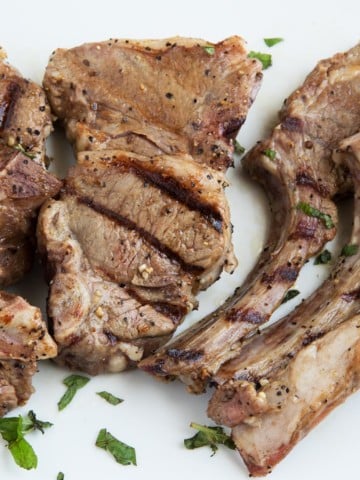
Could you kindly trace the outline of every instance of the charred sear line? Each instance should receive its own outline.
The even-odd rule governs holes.
[[[232,322],[244,322],[256,325],[259,325],[265,323],[269,317],[251,308],[245,309],[234,309],[230,310],[230,311],[226,317],[227,321]]]
[[[319,333],[310,334],[312,333],[307,334],[307,335],[303,341],[302,344],[304,347],[319,339],[324,336],[325,332],[317,332]]]
[[[149,305],[155,310],[168,318],[177,326],[181,321],[187,312],[186,307],[180,305],[176,305],[165,302],[151,302],[143,298],[133,289],[125,286],[124,288],[129,296],[130,296],[142,305]]]
[[[173,349],[168,349],[166,353],[170,358],[181,361],[194,362],[202,358],[204,354],[202,351],[192,350],[183,350],[172,348]]]
[[[306,172],[304,171],[299,171],[296,175],[296,184],[299,186],[305,186],[309,187],[318,193],[323,197],[327,197],[329,196],[329,192],[327,188],[323,185],[319,183]]]
[[[239,130],[245,121],[246,117],[242,117],[240,118],[235,118],[230,121],[225,122],[223,125],[223,134],[226,138],[230,139],[234,139],[236,136]]]
[[[211,205],[201,201],[192,191],[185,188],[180,182],[169,176],[165,176],[157,172],[152,171],[137,167],[131,167],[134,173],[168,194],[172,198],[187,206],[190,210],[199,211],[215,230],[222,233],[223,219],[220,213]]]
[[[350,292],[345,293],[341,295],[341,298],[348,303],[350,303],[356,300],[359,300],[360,298],[360,288],[357,289]]]
[[[13,82],[9,82],[5,93],[2,99],[0,105],[0,130],[4,130],[9,126],[15,107],[15,106],[20,94],[20,87],[17,83]]]
[[[282,120],[281,127],[284,131],[285,130],[292,132],[296,132],[301,133],[303,130],[303,123],[301,119],[295,117],[291,117],[289,116]]]
[[[298,269],[291,266],[285,265],[280,267],[279,267],[271,274],[264,273],[261,280],[264,284],[268,285],[277,282],[293,282],[297,279],[298,273]]]
[[[187,312],[186,308],[182,306],[178,305],[174,305],[164,302],[154,302],[149,304],[158,312],[171,319],[174,325],[178,325],[186,314]]]
[[[300,219],[293,234],[290,236],[290,240],[305,239],[311,239],[315,237],[318,229],[318,225],[319,221],[315,218],[307,217]]]
[[[127,229],[136,231],[144,240],[160,252],[167,256],[171,260],[179,264],[184,271],[191,273],[198,274],[203,272],[203,268],[195,265],[191,265],[187,263],[175,252],[162,243],[158,239],[135,223],[119,214],[109,209],[87,197],[77,197],[78,202],[85,205],[90,208],[99,213],[114,221]]]

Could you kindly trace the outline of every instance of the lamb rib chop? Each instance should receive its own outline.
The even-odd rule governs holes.
[[[192,392],[201,392],[210,378],[215,375],[221,365],[238,354],[245,336],[258,329],[260,325],[267,321],[297,277],[300,269],[308,258],[318,252],[335,234],[336,209],[331,199],[337,192],[349,190],[349,183],[346,178],[346,169],[336,169],[331,156],[340,141],[358,131],[360,124],[360,46],[320,62],[307,78],[304,84],[287,99],[280,115],[280,124],[276,126],[269,138],[257,144],[244,158],[244,168],[257,180],[265,186],[273,211],[272,232],[255,269],[241,288],[217,310],[189,329],[142,362],[139,367],[155,375],[169,379],[180,378]]]
[[[33,391],[31,383],[31,378],[37,370],[37,360],[55,357],[57,350],[56,345],[48,333],[45,323],[42,319],[40,310],[30,305],[20,297],[0,291],[0,417],[17,406],[25,404]]]
[[[44,85],[54,112],[62,122],[77,151],[77,165],[71,169],[59,201],[50,201],[42,208],[38,229],[40,249],[48,265],[48,276],[51,281],[48,311],[59,348],[58,362],[95,374],[101,371],[119,371],[137,362],[167,340],[187,312],[197,306],[195,294],[216,280],[223,268],[231,272],[236,264],[232,247],[229,209],[224,195],[225,171],[232,161],[233,141],[257,92],[262,75],[260,62],[249,59],[241,38],[233,37],[214,45],[200,40],[178,38],[160,41],[144,41],[112,40],[108,42],[88,44],[68,50],[57,50],[51,58],[45,74]]]
[[[264,475],[286,455],[326,414],[360,387],[360,277],[359,273],[360,261],[360,133],[341,143],[342,157],[351,174],[355,188],[355,203],[353,229],[349,244],[353,246],[354,254],[349,256],[341,256],[330,277],[316,292],[292,313],[265,329],[248,342],[241,352],[240,356],[222,367],[215,379],[219,385],[209,404],[208,415],[217,422],[233,427],[232,435],[251,475]]]
[[[0,48],[0,286],[9,285],[19,280],[30,267],[35,246],[35,222],[38,209],[45,200],[59,191],[61,182],[45,170],[45,140],[52,128],[50,110],[43,90],[35,84],[21,77],[18,72],[4,61],[6,57]],[[39,309],[30,305],[20,297],[0,291],[0,417],[16,406],[24,404],[30,396],[33,390],[31,383],[32,376],[37,371],[37,359],[54,357],[57,352],[56,346],[49,335]]]
[[[59,191],[61,184],[55,177],[47,172],[45,168],[45,140],[52,130],[50,110],[45,97],[44,91],[37,85],[21,77],[18,72],[4,61],[5,58],[3,54],[0,58],[0,287],[17,282],[30,267],[35,246],[35,223],[37,210],[46,198],[54,195]]]

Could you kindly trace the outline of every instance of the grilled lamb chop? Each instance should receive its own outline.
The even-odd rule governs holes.
[[[295,281],[300,269],[308,258],[318,252],[326,242],[335,235],[336,209],[331,199],[337,192],[349,190],[349,183],[346,178],[346,169],[336,169],[332,157],[332,150],[345,138],[357,132],[360,126],[360,45],[348,51],[320,62],[306,80],[304,84],[287,99],[281,112],[279,125],[275,127],[270,137],[256,145],[244,159],[244,167],[253,177],[264,185],[269,196],[273,212],[272,232],[256,267],[242,287],[218,309],[142,362],[139,367],[159,377],[182,379],[192,392],[201,392],[205,387],[207,380],[214,376],[223,363],[236,356],[241,349],[243,338],[269,319],[272,313],[281,302],[287,290]]]
[[[223,365],[214,379],[219,384],[209,404],[208,415],[217,422],[233,427],[233,434],[236,444],[252,475],[263,475],[284,457],[297,442],[333,408],[359,387],[360,360],[360,341],[359,332],[360,324],[359,307],[360,277],[359,273],[360,257],[360,133],[341,142],[341,160],[350,172],[354,183],[355,199],[353,230],[349,243],[353,248],[353,254],[347,256],[341,255],[328,280],[293,312],[248,340],[238,357]]]
[[[0,291],[0,417],[17,406],[25,404],[33,391],[31,379],[37,369],[37,360],[54,357],[57,352],[56,345],[49,335],[39,309],[30,305],[20,297]]]
[[[284,371],[272,380],[266,394],[268,411],[245,419],[232,430],[232,437],[252,476],[266,475],[294,446],[334,408],[360,387],[360,315],[356,315],[301,350]]]
[[[260,62],[248,58],[243,39],[233,36],[215,45],[199,40],[176,37],[171,39],[134,41],[122,40],[86,44],[69,50],[58,49],[51,58],[45,74],[44,83],[52,109],[63,122],[69,139],[74,142],[77,151],[113,149],[128,151],[148,156],[164,154],[185,153],[192,155],[194,161],[224,171],[232,162],[233,147],[232,143],[245,119],[249,108],[256,95],[262,76]]]
[[[51,201],[42,208],[38,229],[39,247],[47,261],[51,283],[48,311],[59,347],[58,362],[95,374],[102,371],[119,371],[137,362],[167,340],[186,313],[196,306],[195,294],[215,281],[224,268],[231,272],[236,265],[231,242],[231,228],[228,206],[224,195],[225,171],[232,161],[233,141],[256,94],[261,77],[261,64],[248,58],[242,39],[234,37],[214,45],[191,39],[175,39],[143,42],[112,40],[104,43],[88,44],[68,50],[57,50],[50,60],[43,82],[53,110],[65,126],[67,134],[77,150],[77,165],[71,169],[59,201]],[[215,50],[210,55],[205,47]]]
[[[30,267],[35,244],[34,233],[34,224],[37,210],[45,199],[56,194],[60,188],[61,184],[54,176],[49,174],[45,168],[45,140],[51,130],[51,118],[44,92],[39,86],[21,77],[15,69],[3,61],[5,56],[1,56],[0,61],[0,286],[9,285],[19,280]]]

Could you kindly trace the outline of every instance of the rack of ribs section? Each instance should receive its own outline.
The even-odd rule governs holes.
[[[360,387],[360,324],[359,307],[360,277],[359,273],[360,259],[360,133],[340,143],[340,151],[335,154],[343,162],[350,173],[354,186],[354,214],[353,229],[349,244],[353,246],[353,255],[341,255],[328,280],[293,312],[248,340],[238,357],[225,364],[214,379],[217,384],[217,388],[209,404],[208,415],[217,422],[232,427],[232,436],[251,474],[255,476],[265,475],[320,421],[335,407]]]
[[[225,304],[141,362],[140,368],[161,378],[170,379],[178,378],[185,383],[192,392],[202,392],[208,382],[225,362],[238,355],[245,337],[255,331],[266,322],[282,301],[287,291],[296,280],[300,269],[308,258],[320,251],[324,244],[334,236],[337,219],[336,208],[332,200],[335,194],[351,189],[346,168],[336,167],[331,154],[343,139],[356,133],[360,126],[360,45],[346,52],[338,54],[329,59],[321,61],[305,80],[304,84],[287,99],[280,114],[280,124],[275,127],[270,137],[256,145],[246,156],[243,163],[245,169],[264,186],[272,208],[272,226],[268,241],[255,269],[244,283]]]

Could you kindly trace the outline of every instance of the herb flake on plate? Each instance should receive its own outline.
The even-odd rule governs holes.
[[[326,249],[325,249],[316,257],[314,261],[314,265],[329,264],[332,258],[332,255],[330,251]]]
[[[283,299],[281,303],[282,304],[283,304],[289,301],[294,298],[300,294],[299,290],[293,289],[289,289],[291,290],[288,290]]]
[[[27,416],[10,417],[0,418],[0,434],[7,443],[7,446],[17,465],[27,470],[34,469],[37,467],[38,461],[37,456],[31,445],[27,441],[24,437],[28,433],[34,430],[39,430],[44,434],[44,429],[52,426],[51,422],[45,422],[37,419],[33,411],[30,411]]]
[[[222,444],[231,449],[235,450],[235,445],[233,441],[230,436],[225,433],[223,427],[213,426],[208,426],[202,425],[192,422],[189,426],[199,431],[192,437],[184,440],[184,444],[187,449],[194,449],[199,448],[205,446],[209,446],[213,452],[211,456],[215,454],[218,449],[218,444]]]
[[[207,46],[203,46],[204,51],[208,54],[210,55],[214,55],[215,53],[215,47],[210,45],[205,45]]]
[[[273,37],[271,38],[264,38],[264,43],[269,47],[271,47],[279,43],[284,41],[284,39],[280,37]]]
[[[274,161],[276,157],[276,151],[272,149],[268,148],[262,151],[262,153],[266,156],[272,161]]]
[[[109,392],[105,391],[100,391],[102,392],[97,392],[98,397],[99,396],[105,400],[112,405],[118,405],[118,404],[123,402],[124,400],[120,398],[117,397]]]
[[[134,448],[124,443],[116,438],[109,432],[104,428],[99,431],[99,433],[95,444],[96,446],[105,450],[112,454],[117,463],[124,465],[131,465],[129,464],[137,465],[136,460],[136,452]]]
[[[234,150],[236,154],[241,155],[245,152],[245,148],[236,140],[234,142]]]
[[[87,377],[73,374],[67,377],[62,382],[68,387],[66,392],[61,398],[58,403],[58,410],[62,410],[71,402],[75,395],[78,390],[82,388],[91,380]]]
[[[335,226],[333,221],[330,215],[322,212],[316,208],[313,207],[309,204],[305,202],[299,202],[296,208],[301,211],[308,216],[312,217],[317,218],[322,221],[326,229],[330,229],[334,227]]]
[[[255,58],[259,60],[262,63],[263,69],[264,70],[268,68],[272,65],[272,58],[271,54],[258,52],[254,51],[250,51],[248,55],[249,58]]]
[[[340,255],[343,256],[347,257],[352,256],[358,253],[359,247],[359,245],[355,244],[346,244],[342,249]]]

